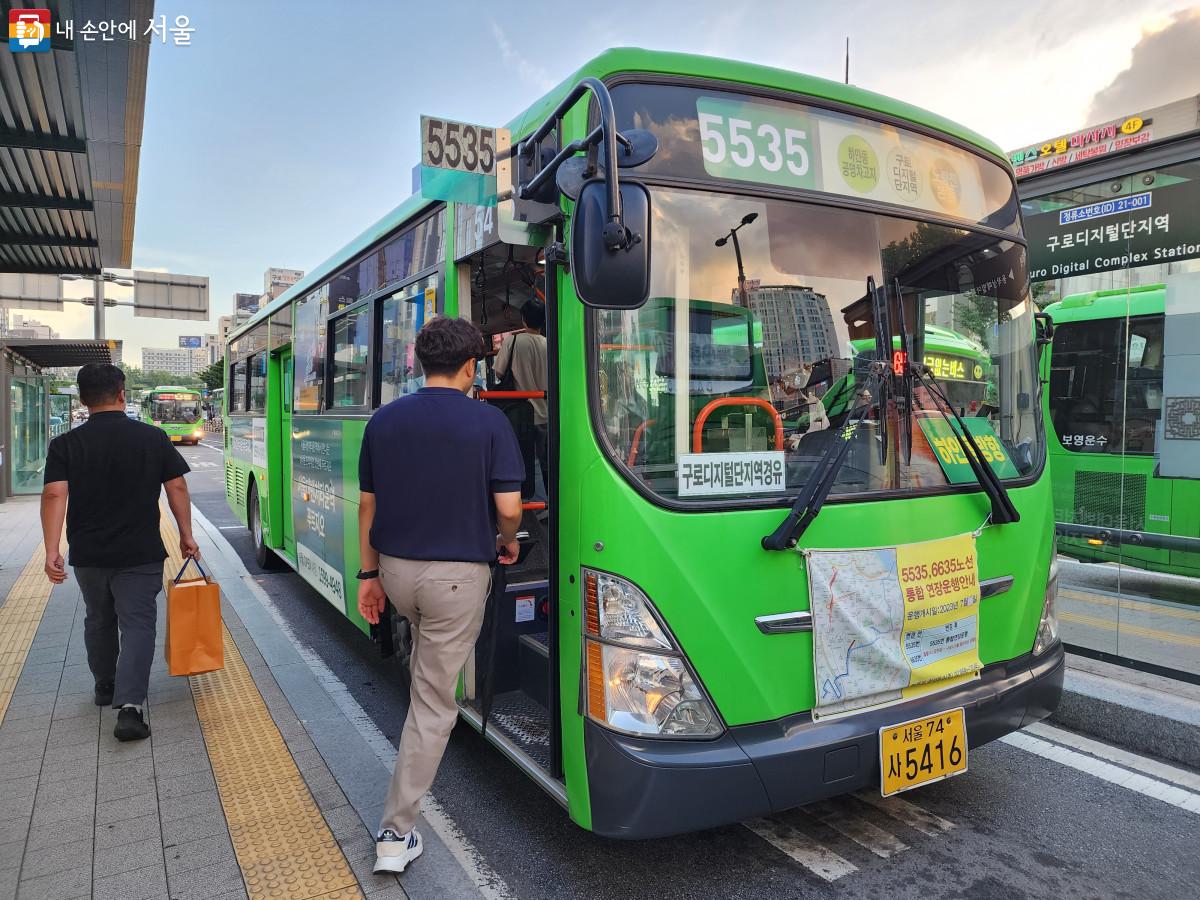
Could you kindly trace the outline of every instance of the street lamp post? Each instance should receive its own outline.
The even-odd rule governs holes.
[[[748,307],[748,300],[745,285],[745,276],[743,263],[737,231],[741,228],[754,222],[757,218],[758,213],[747,213],[738,225],[733,227],[728,234],[715,241],[715,246],[722,247],[732,238],[738,272],[738,286],[740,302],[743,307]]]
[[[97,341],[105,338],[104,314],[104,306],[109,305],[134,305],[132,304],[118,304],[115,300],[108,304],[104,299],[104,282],[111,282],[123,286],[135,286],[134,280],[107,272],[102,272],[90,277],[94,284],[94,296],[92,302],[94,306],[94,337]],[[66,274],[58,276],[65,281],[71,281],[80,280],[86,277],[72,274]]]

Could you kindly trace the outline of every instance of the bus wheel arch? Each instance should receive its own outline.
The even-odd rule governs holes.
[[[265,531],[262,524],[262,512],[259,499],[259,494],[255,478],[251,475],[248,480],[247,497],[247,522],[251,535],[254,547],[256,563],[264,570],[272,570],[280,567],[280,560],[276,553],[265,542]]]

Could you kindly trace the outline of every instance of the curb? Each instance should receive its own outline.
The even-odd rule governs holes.
[[[1191,684],[1068,653],[1064,690],[1060,704],[1049,720],[1068,729],[1194,769],[1200,769],[1200,688]]]

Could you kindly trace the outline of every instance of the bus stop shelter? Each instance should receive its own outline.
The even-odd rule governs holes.
[[[64,416],[52,416],[51,383],[47,370],[62,367],[74,367],[94,362],[111,362],[117,341],[92,341],[15,339],[0,341],[0,405],[3,409],[3,418],[0,422],[0,503],[15,495],[40,492],[48,442],[54,434],[71,427],[69,411],[65,421],[54,422]]]

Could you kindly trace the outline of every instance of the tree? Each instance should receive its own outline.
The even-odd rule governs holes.
[[[225,362],[222,358],[199,373],[198,376],[208,390],[213,390],[224,386],[224,378]]]

